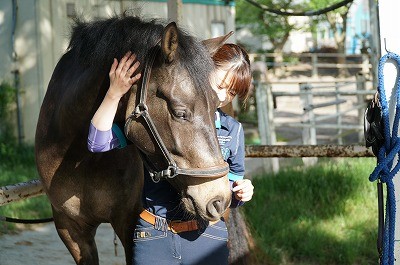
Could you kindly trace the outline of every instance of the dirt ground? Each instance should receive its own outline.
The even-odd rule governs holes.
[[[20,233],[12,235],[5,235],[0,237],[0,265],[75,265],[72,257],[58,236],[53,223],[47,223],[49,224],[31,226]],[[121,265],[125,264],[125,260],[122,245],[118,241],[117,250],[118,257],[114,253],[114,235],[113,230],[109,224],[101,224],[97,231],[96,241],[99,253],[100,264],[109,265]]]

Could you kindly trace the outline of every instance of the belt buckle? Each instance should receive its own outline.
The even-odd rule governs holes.
[[[156,230],[163,231],[167,231],[168,227],[168,224],[167,219],[164,218],[159,216],[156,216],[155,219],[154,227]]]

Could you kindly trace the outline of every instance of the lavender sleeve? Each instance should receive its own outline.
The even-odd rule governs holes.
[[[118,138],[112,130],[104,131],[98,130],[91,122],[90,124],[88,138],[87,143],[89,151],[96,153],[97,152],[105,152],[111,150],[120,146],[120,143]]]

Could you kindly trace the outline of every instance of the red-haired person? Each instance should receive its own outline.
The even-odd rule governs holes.
[[[181,207],[179,194],[167,181],[153,182],[145,169],[142,203],[144,209],[137,223],[133,237],[134,249],[133,264],[141,265],[154,264],[219,264],[228,264],[229,251],[227,246],[228,234],[224,219],[214,224],[209,224],[205,222],[185,231],[176,232],[171,229],[161,228],[145,218],[145,216],[153,216],[155,220],[160,220],[164,223],[170,223],[177,220],[184,222],[193,222],[192,217],[188,216]],[[233,118],[221,111],[220,108],[231,102],[237,96],[242,99],[246,99],[249,91],[251,81],[250,62],[247,54],[240,46],[233,44],[224,44],[213,56],[216,70],[210,81],[220,100],[220,105],[215,114],[215,121],[219,143],[224,159],[229,165],[229,179],[231,184],[232,196],[231,207],[237,207],[252,199],[254,188],[250,180],[244,178],[245,169],[244,164],[244,135],[242,125]],[[133,75],[139,65],[134,54],[128,53],[118,62],[115,58],[110,71],[110,87],[103,101],[93,117],[90,127],[88,139],[88,149],[93,152],[103,152],[121,146],[117,133],[113,132],[113,121],[117,108],[120,99],[140,77],[140,74]]]

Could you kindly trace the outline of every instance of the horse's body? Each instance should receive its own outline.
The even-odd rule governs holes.
[[[119,59],[129,50],[136,53],[142,68],[152,48],[160,44],[152,69],[147,94],[148,111],[170,155],[179,167],[196,170],[217,167],[224,163],[219,148],[214,127],[214,114],[218,101],[215,93],[211,92],[209,76],[213,68],[210,53],[221,44],[221,39],[210,40],[203,44],[183,33],[173,23],[166,27],[152,22],[144,22],[134,17],[123,17],[88,23],[79,22],[74,28],[69,49],[61,58],[55,69],[42,105],[36,132],[36,162],[43,185],[52,205],[54,220],[58,233],[78,264],[98,264],[98,256],[94,238],[98,224],[106,222],[111,223],[125,248],[126,260],[129,265],[132,260],[132,233],[141,208],[141,193],[143,182],[143,165],[139,153],[140,149],[156,169],[164,169],[166,165],[164,157],[145,123],[141,117],[133,117],[126,129],[126,135],[135,144],[104,153],[90,153],[87,148],[87,137],[91,118],[104,97],[109,85],[108,73],[114,57]],[[181,192],[183,205],[194,217],[209,220],[219,219],[230,203],[230,194],[228,181],[224,174],[205,177],[178,175],[169,181]],[[114,121],[123,123],[133,110],[139,97],[137,93],[138,88],[135,86],[122,98]]]

